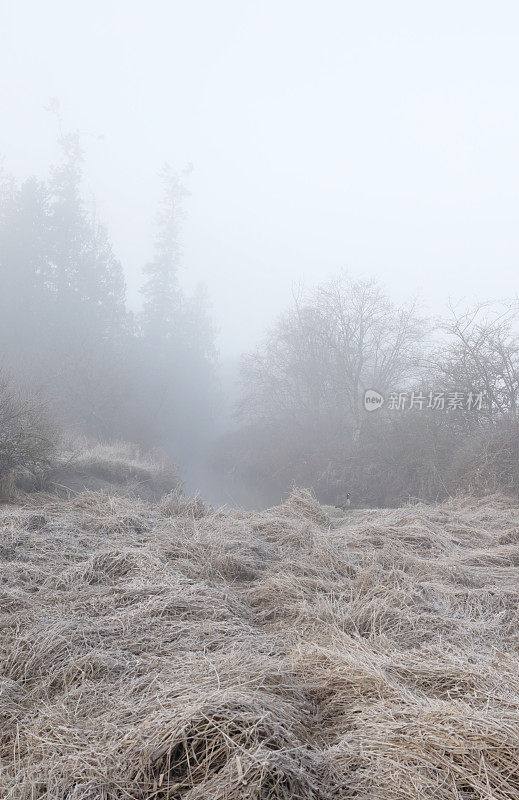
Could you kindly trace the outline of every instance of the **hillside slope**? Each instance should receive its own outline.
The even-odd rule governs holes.
[[[334,520],[305,492],[295,492],[284,505],[260,513],[220,512],[166,501],[159,505],[88,491],[69,501],[36,496],[28,506],[0,508],[0,796],[9,800],[195,800],[349,798],[502,800],[519,797],[519,509],[498,498],[382,511],[352,512]]]

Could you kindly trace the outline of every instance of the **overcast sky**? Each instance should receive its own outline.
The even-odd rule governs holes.
[[[86,189],[111,232],[115,248],[127,271],[130,303],[136,304],[140,269],[149,255],[158,185],[157,172],[165,160],[179,169],[192,162],[184,237],[183,285],[205,284],[211,300],[223,355],[233,355],[252,346],[276,314],[290,301],[292,288],[301,278],[308,287],[345,267],[353,276],[377,277],[397,300],[418,294],[427,310],[437,312],[447,300],[516,296],[519,248],[519,5],[515,2],[372,1],[236,0],[109,0],[82,2],[0,0],[1,151],[6,169],[22,177],[34,172],[43,175],[56,154],[56,122],[45,109],[51,96],[60,100],[65,129],[80,129],[86,154]]]

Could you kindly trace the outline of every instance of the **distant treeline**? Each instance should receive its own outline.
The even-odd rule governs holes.
[[[494,306],[482,304],[468,311],[451,308],[447,321],[434,325],[420,317],[412,304],[397,308],[373,282],[355,282],[342,277],[294,299],[292,307],[280,318],[257,351],[242,359],[243,398],[240,408],[242,427],[220,440],[215,459],[218,474],[226,477],[222,484],[229,497],[248,504],[274,502],[293,485],[313,487],[320,500],[341,506],[349,493],[354,505],[395,505],[415,499],[432,501],[460,492],[488,493],[496,491],[519,492],[519,431],[517,421],[519,390],[519,344],[516,336],[518,305],[512,302]],[[373,389],[384,396],[384,406],[369,413],[364,406],[364,391]]]
[[[143,312],[136,316],[127,309],[123,268],[115,256],[107,233],[82,198],[82,154],[77,135],[61,138],[62,159],[45,181],[30,178],[20,185],[14,178],[3,174],[0,185],[0,364],[16,383],[28,388],[46,402],[58,423],[101,438],[125,438],[150,447],[159,445],[181,458],[208,436],[216,391],[214,334],[202,297],[187,298],[179,286],[178,273],[180,258],[179,231],[186,192],[181,177],[165,166],[162,173],[163,197],[157,213],[155,249],[143,270]]]
[[[447,320],[435,325],[420,317],[413,303],[397,308],[376,284],[341,277],[297,297],[254,352],[242,358],[242,398],[233,430],[214,440],[215,423],[222,410],[213,328],[202,297],[187,298],[179,283],[180,235],[186,192],[181,176],[167,167],[162,171],[163,195],[156,217],[155,250],[143,268],[142,313],[134,314],[127,308],[124,275],[107,233],[82,198],[82,154],[76,135],[61,139],[62,159],[45,181],[30,178],[21,184],[5,174],[0,181],[0,369],[0,475],[11,475],[16,465],[45,465],[51,449],[41,406],[46,404],[57,425],[103,439],[126,439],[148,448],[159,447],[179,463],[180,471],[205,456],[211,443],[213,498],[252,505],[275,503],[294,485],[314,488],[320,500],[341,506],[349,493],[354,505],[395,505],[411,499],[435,500],[457,492],[519,491],[519,434],[517,424],[519,382],[518,305],[514,303],[451,311]],[[383,407],[369,413],[364,406],[365,390],[373,390],[385,397]],[[29,388],[32,400],[21,399],[20,387]]]

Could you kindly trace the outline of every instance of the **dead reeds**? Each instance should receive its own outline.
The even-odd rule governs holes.
[[[328,800],[343,798],[390,800],[519,800],[519,509],[498,497],[476,502],[452,500],[443,505],[328,515],[307,492],[297,491],[282,506],[262,512],[219,512],[173,495],[159,505],[90,491],[69,500],[40,495],[26,505],[0,509],[0,796],[6,800]]]

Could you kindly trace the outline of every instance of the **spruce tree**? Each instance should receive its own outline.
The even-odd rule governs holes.
[[[185,216],[184,200],[189,194],[182,181],[182,175],[175,172],[166,163],[161,172],[163,194],[156,217],[157,232],[155,241],[153,259],[143,268],[146,279],[142,289],[144,300],[142,318],[142,329],[144,337],[155,346],[165,343],[171,343],[180,333],[179,319],[182,311],[182,301],[178,276],[181,255],[180,236],[181,223]]]

